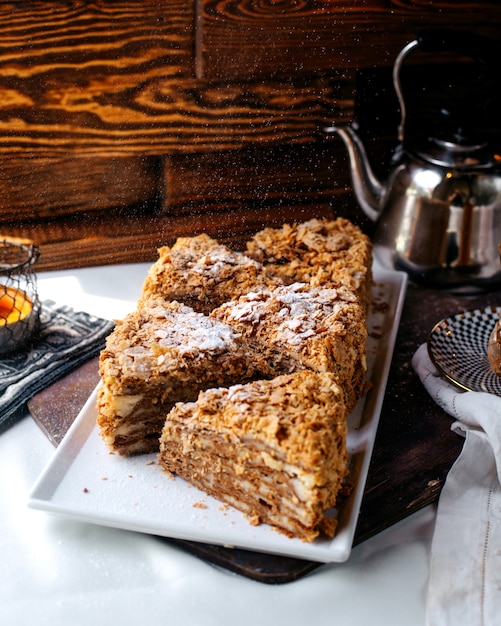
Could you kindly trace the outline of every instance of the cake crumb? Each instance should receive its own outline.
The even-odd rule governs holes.
[[[195,508],[202,509],[206,509],[209,507],[203,502],[197,502],[192,505]]]
[[[248,516],[248,518],[247,518],[250,525],[254,526],[258,526],[262,523],[261,522],[259,515],[255,514],[251,516]]]

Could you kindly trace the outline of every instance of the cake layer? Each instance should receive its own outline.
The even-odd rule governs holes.
[[[164,401],[161,395],[148,395],[144,394],[132,395],[114,395],[106,386],[102,385],[97,390],[98,423],[101,437],[110,450],[125,456],[157,452],[159,445],[159,437],[163,427],[166,415],[175,403],[171,401]]]
[[[364,391],[366,370],[366,346],[367,332],[364,312],[352,291],[342,286],[338,288],[310,288],[301,282],[277,288],[273,291],[253,292],[239,298],[236,302],[226,303],[211,313],[211,319],[217,319],[229,326],[245,339],[257,355],[261,355],[263,373],[269,376],[308,369],[318,372],[329,372],[335,375],[344,392],[348,411],[352,410]]]
[[[336,520],[325,516],[325,511],[334,506],[346,471],[346,412],[342,390],[330,374],[304,371],[277,377],[269,381],[262,380],[201,392],[196,402],[177,404],[167,417],[160,441],[159,463],[164,469],[179,475],[206,492],[244,512],[252,523],[266,522],[287,535],[311,542],[322,530],[332,536]]]
[[[98,405],[98,422],[103,437],[110,448],[126,454],[130,444],[139,449],[141,425],[148,424],[144,431],[145,448],[149,450],[156,432],[157,441],[166,414],[175,402],[194,400],[201,389],[231,384],[235,382],[248,380],[259,371],[259,358],[250,352],[238,332],[217,320],[209,318],[178,302],[167,303],[151,299],[146,304],[117,323],[115,329],[109,336],[100,357],[101,388]],[[120,446],[117,439],[120,435]]]
[[[195,312],[189,307],[177,302],[151,301],[148,304],[129,314],[122,321],[118,321],[114,330],[108,337],[100,359],[100,372],[103,382],[113,391],[122,394],[153,393],[160,389],[167,393],[187,394],[185,390],[207,383],[221,384],[228,379],[249,378],[255,371],[255,358],[250,358],[247,347],[238,332],[217,320]]]
[[[286,224],[277,229],[267,228],[257,233],[247,244],[247,255],[263,264],[267,271],[281,278],[285,283],[304,282],[314,286],[325,286],[342,284],[354,290],[359,298],[363,307],[367,312],[371,296],[372,274],[372,245],[368,237],[356,226],[342,217],[335,220],[323,220],[313,219],[303,223],[290,225]]]
[[[204,234],[195,237],[179,238],[173,246],[160,248],[158,260],[151,266],[143,287],[141,300],[146,300],[152,296],[160,296],[167,300],[176,300],[188,305],[198,312],[208,313],[222,303],[236,298],[243,294],[255,289],[270,288],[282,283],[280,278],[267,272],[261,264],[241,253],[233,251]]]

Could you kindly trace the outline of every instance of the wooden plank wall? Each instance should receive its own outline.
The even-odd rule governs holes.
[[[267,224],[331,214],[344,214],[371,231],[352,196],[345,152],[340,143],[326,140],[322,129],[333,121],[350,121],[355,115],[360,72],[374,68],[390,70],[399,48],[423,26],[442,25],[471,28],[476,32],[500,38],[501,6],[496,0],[477,2],[471,15],[463,2],[449,0],[416,2],[375,0],[258,2],[198,0],[155,0],[37,1],[21,0],[0,4],[0,233],[31,238],[41,246],[40,270],[155,259],[157,246],[171,242],[178,236],[205,231],[239,248],[250,234]],[[382,163],[393,138],[377,135],[377,125],[370,147]]]
[[[197,30],[197,74],[206,78],[232,78],[236,80],[325,73],[332,75],[338,70],[391,65],[401,48],[422,29],[445,27],[480,33],[493,38],[499,38],[500,18],[498,3],[492,1],[452,0],[307,0],[301,2],[247,2],[243,0],[197,0],[197,15],[201,28]]]

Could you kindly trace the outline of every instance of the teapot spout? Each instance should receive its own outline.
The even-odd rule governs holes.
[[[359,137],[352,127],[347,125],[335,125],[325,129],[326,133],[337,134],[343,140],[348,152],[350,163],[350,170],[352,181],[354,191],[358,202],[365,213],[371,220],[375,221],[379,218],[382,208],[383,197],[385,193],[385,186],[381,184],[374,174],[369,163],[365,149]]]

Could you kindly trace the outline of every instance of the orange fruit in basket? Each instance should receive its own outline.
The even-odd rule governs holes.
[[[0,326],[17,322],[27,317],[32,310],[32,305],[31,301],[25,292],[19,289],[10,287],[0,286]]]

